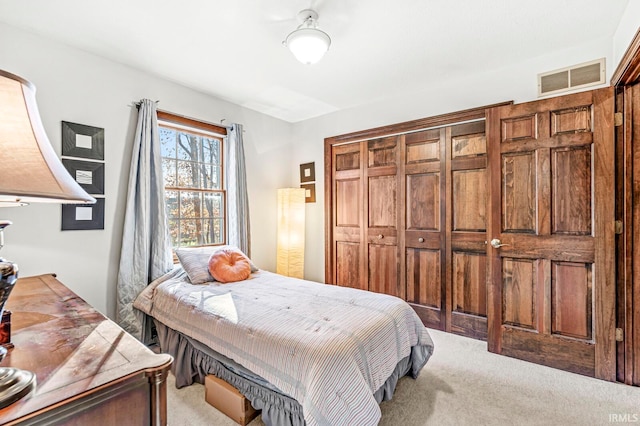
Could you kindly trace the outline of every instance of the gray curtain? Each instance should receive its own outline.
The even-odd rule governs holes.
[[[164,189],[156,105],[154,101],[143,99],[139,105],[138,120],[133,147],[128,189],[117,289],[117,322],[127,331],[144,342],[149,327],[143,315],[132,307],[132,303],[140,291],[146,287],[150,282],[171,270],[173,266],[170,237],[166,219]]]
[[[225,176],[227,200],[227,209],[228,213],[227,222],[227,228],[228,244],[236,246],[248,256],[250,257],[250,229],[249,206],[247,188],[245,160],[243,142],[243,127],[239,124],[232,124],[228,133],[227,137],[225,153],[225,163],[226,169]]]

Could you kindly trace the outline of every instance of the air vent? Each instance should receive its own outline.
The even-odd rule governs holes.
[[[543,96],[571,91],[572,90],[605,83],[606,74],[605,65],[605,58],[600,59],[544,73],[538,74],[538,96]]]

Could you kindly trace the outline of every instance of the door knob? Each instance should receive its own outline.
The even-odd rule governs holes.
[[[501,248],[499,247],[510,245],[508,244],[502,244],[500,240],[496,238],[490,241],[491,246],[494,248]]]

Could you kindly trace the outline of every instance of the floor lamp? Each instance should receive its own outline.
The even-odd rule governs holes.
[[[33,202],[76,203],[94,203],[95,199],[88,195],[68,173],[58,158],[49,141],[42,125],[35,98],[35,87],[29,82],[13,74],[0,70],[0,150],[2,157],[0,164],[0,207],[23,206]],[[36,378],[32,372],[11,367],[0,367],[0,408],[5,407],[28,395],[36,388]],[[0,319],[4,310],[5,304],[18,278],[18,268],[16,264],[0,257]],[[3,242],[3,230],[11,221],[0,221],[0,249]],[[6,355],[8,350],[0,345],[0,362]]]
[[[276,272],[279,274],[297,278],[303,278],[304,274],[305,219],[305,190],[302,188],[282,188],[277,190],[277,253]]]

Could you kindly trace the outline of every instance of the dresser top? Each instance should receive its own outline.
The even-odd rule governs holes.
[[[69,399],[83,397],[114,381],[123,381],[132,376],[149,373],[170,367],[172,357],[165,354],[155,354],[131,335],[96,310],[57,280],[52,274],[18,279],[5,308],[12,312],[11,323],[13,347],[1,363],[1,367],[15,367],[33,372],[37,376],[36,392],[0,411],[0,424],[31,416],[43,411],[48,407]]]

